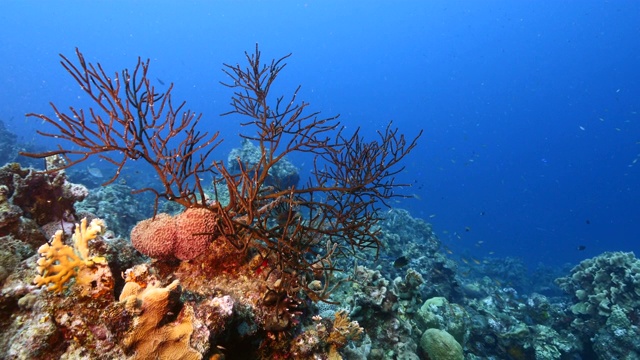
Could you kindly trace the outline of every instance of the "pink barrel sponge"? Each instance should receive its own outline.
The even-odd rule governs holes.
[[[215,217],[211,211],[203,208],[191,208],[180,214],[175,217],[177,232],[177,236],[174,249],[174,256],[181,260],[188,260],[192,259],[206,251],[212,239],[212,234],[215,230]]]
[[[131,236],[132,245],[140,252],[150,257],[157,259],[169,259],[173,258],[173,251],[175,244],[175,240],[177,237],[177,230],[175,224],[175,220],[172,216],[162,213],[155,216],[155,218],[144,220],[140,222],[132,229]]]
[[[159,214],[154,218],[141,221],[131,231],[131,240],[134,247],[143,254],[156,259],[168,260],[176,258],[183,261],[193,259],[206,251],[211,241],[215,228],[215,217],[211,211],[203,208],[192,208],[174,217],[163,213]]]

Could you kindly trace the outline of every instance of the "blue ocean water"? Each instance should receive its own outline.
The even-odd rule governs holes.
[[[220,159],[239,144],[237,119],[218,116],[229,110],[230,91],[218,83],[225,80],[222,63],[242,63],[244,51],[252,52],[258,42],[265,60],[293,53],[279,81],[283,93],[302,85],[299,97],[327,116],[339,114],[347,128],[363,127],[362,135],[373,136],[391,120],[410,137],[425,129],[416,149],[405,160],[406,167],[397,180],[412,185],[403,192],[410,197],[392,203],[428,221],[455,256],[511,256],[523,258],[529,265],[574,263],[606,251],[638,251],[640,206],[640,2],[577,1],[569,2],[510,1],[415,1],[393,2],[371,1],[153,1],[3,1],[0,6],[0,118],[25,141],[47,142],[33,133],[44,125],[24,114],[30,112],[50,114],[49,101],[61,107],[89,105],[78,87],[59,64],[59,52],[72,59],[77,46],[89,61],[101,63],[110,72],[134,66],[138,56],[151,59],[151,77],[165,84],[175,83],[174,98],[187,100],[188,107],[203,114],[202,129],[221,132],[226,141],[218,150]],[[305,159],[293,159],[304,169]]]

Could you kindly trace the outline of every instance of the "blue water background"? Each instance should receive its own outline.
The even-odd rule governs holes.
[[[403,191],[411,197],[391,202],[430,222],[454,256],[517,256],[531,265],[573,263],[606,251],[636,251],[640,245],[640,1],[384,1],[3,1],[0,6],[0,118],[25,141],[50,142],[33,134],[43,126],[39,120],[24,117],[27,112],[51,114],[49,100],[61,107],[88,105],[86,97],[59,64],[59,52],[73,59],[75,46],[80,48],[88,61],[100,61],[109,72],[133,67],[138,56],[151,59],[151,78],[175,85],[174,98],[188,100],[188,107],[204,114],[201,129],[221,132],[226,141],[215,154],[225,160],[229,150],[238,145],[238,118],[218,116],[229,109],[230,91],[218,83],[225,80],[221,63],[237,63],[259,43],[265,60],[293,53],[276,90],[289,92],[301,83],[300,97],[328,116],[339,113],[348,130],[363,126],[363,135],[372,136],[392,119],[409,137],[424,128],[424,134],[397,180],[413,185]],[[309,168],[304,157],[295,159],[305,172]]]

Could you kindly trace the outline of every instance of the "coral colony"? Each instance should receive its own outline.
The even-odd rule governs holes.
[[[16,162],[16,137],[0,125],[0,147],[8,150],[8,163],[0,168],[0,359],[326,359],[628,359],[640,357],[640,261],[631,253],[606,253],[577,265],[568,275],[542,266],[530,277],[521,261],[511,258],[491,258],[453,261],[455,254],[442,246],[429,224],[400,209],[386,209],[403,185],[394,181],[404,157],[413,150],[420,134],[408,140],[389,124],[373,141],[366,141],[357,130],[349,134],[335,118],[308,111],[309,104],[297,101],[299,87],[287,98],[271,93],[289,55],[264,64],[257,46],[254,53],[246,54],[246,65],[224,65],[225,85],[232,91],[231,111],[224,115],[242,118],[241,146],[232,150],[226,160],[215,160],[221,135],[203,131],[203,117],[172,101],[172,84],[162,93],[154,87],[148,61],[139,60],[133,69],[110,74],[99,64],[87,63],[79,50],[74,61],[62,55],[62,65],[91,100],[92,108],[63,110],[52,104],[54,115],[28,114],[49,125],[38,133],[59,143],[57,150],[21,149],[26,159],[45,159],[45,169],[24,168]],[[291,156],[302,154],[311,165],[305,183]]]
[[[289,100],[279,97],[272,104],[270,90],[284,66],[287,56],[263,65],[257,46],[254,54],[246,54],[247,67],[225,65],[224,71],[230,78],[224,85],[234,90],[229,114],[243,115],[247,120],[242,125],[248,130],[240,136],[257,147],[258,157],[250,163],[238,158],[229,163],[209,160],[220,141],[218,133],[210,134],[197,130],[202,117],[173,102],[171,85],[164,93],[157,92],[148,77],[149,63],[139,60],[132,72],[126,70],[111,76],[98,64],[87,63],[80,51],[76,51],[77,64],[62,55],[62,64],[93,102],[95,107],[87,111],[71,108],[67,114],[52,104],[56,116],[52,118],[42,114],[28,114],[54,126],[54,132],[38,131],[42,135],[68,143],[56,150],[22,155],[56,160],[57,165],[47,168],[46,174],[55,174],[96,156],[116,166],[115,174],[102,185],[114,184],[129,161],[144,161],[154,170],[160,182],[159,186],[135,190],[154,193],[156,213],[160,200],[167,200],[181,205],[187,210],[174,216],[162,212],[137,224],[131,232],[131,242],[138,251],[157,261],[157,270],[145,264],[125,271],[126,282],[120,296],[122,315],[116,323],[130,322],[122,329],[104,329],[112,335],[122,331],[120,350],[137,358],[201,358],[203,349],[210,353],[207,337],[194,350],[189,346],[194,324],[194,311],[205,311],[199,305],[215,300],[224,282],[243,289],[242,299],[233,299],[255,314],[252,321],[259,331],[275,334],[288,331],[298,323],[306,301],[337,303],[330,295],[347,277],[338,276],[338,261],[357,258],[364,251],[370,250],[376,256],[380,241],[380,204],[395,196],[394,175],[403,169],[397,163],[415,147],[417,137],[409,141],[389,124],[376,141],[366,142],[357,131],[348,135],[335,117],[321,118],[319,113],[307,113],[307,103],[296,103],[297,88]],[[95,237],[100,228],[95,219],[89,229],[91,236],[75,233],[73,248],[62,243],[62,229],[55,233],[53,243],[41,246],[36,283],[61,292],[73,276],[76,289],[90,281],[105,283],[98,275],[111,276],[105,272],[92,272],[93,280],[80,277],[85,269],[104,264],[104,258],[89,257],[86,247],[87,238]],[[274,169],[289,155],[296,152],[312,154],[314,167],[307,183],[303,187],[274,176]],[[326,349],[335,357],[348,340],[359,336],[361,328],[348,320],[344,312],[336,312],[334,324],[326,330]],[[283,350],[266,340],[255,351],[275,356]],[[169,323],[162,320],[167,314],[144,311],[145,306],[161,311],[176,312],[179,319]],[[177,279],[163,287],[161,272],[172,272]],[[178,304],[181,295],[199,300]],[[210,193],[204,181],[212,178],[214,192]]]
[[[142,160],[151,165],[161,183],[161,189],[147,188],[138,190],[153,192],[156,200],[165,199],[183,205],[188,210],[177,217],[159,216],[139,224],[132,232],[132,242],[138,250],[152,258],[190,260],[205,253],[212,242],[226,242],[244,254],[252,254],[269,265],[269,277],[278,283],[275,297],[296,299],[300,289],[313,300],[329,300],[335,257],[354,256],[361,250],[379,248],[378,203],[394,196],[393,176],[402,169],[395,166],[416,144],[417,137],[410,142],[389,126],[380,135],[379,141],[365,142],[357,132],[345,135],[335,118],[320,118],[318,113],[305,114],[306,103],[295,104],[296,91],[288,102],[278,97],[274,106],[267,103],[270,88],[285,65],[286,56],[265,66],[261,64],[257,46],[255,54],[247,56],[248,68],[225,65],[225,73],[231,78],[228,87],[234,89],[231,114],[241,114],[249,119],[243,124],[256,132],[241,134],[242,138],[257,142],[260,153],[259,161],[249,166],[237,158],[239,172],[231,173],[223,161],[210,161],[209,156],[219,143],[217,133],[210,136],[195,129],[202,116],[183,110],[184,102],[174,107],[171,96],[172,86],[164,93],[156,93],[147,76],[150,63],[139,60],[133,72],[123,71],[121,76],[109,77],[100,65],[87,64],[78,50],[79,67],[63,56],[62,64],[97,105],[98,110],[91,110],[89,118],[82,110],[71,109],[71,114],[62,113],[54,105],[55,119],[39,114],[28,114],[55,126],[57,132],[39,134],[70,142],[72,146],[44,153],[23,155],[35,157],[64,157],[64,164],[56,169],[64,169],[96,156],[115,165],[115,174],[103,186],[114,182],[128,161]],[[275,164],[295,151],[314,155],[312,177],[305,186],[267,184]],[[227,195],[224,201],[216,194],[207,196],[202,180],[208,175],[215,175],[214,184],[224,184]]]

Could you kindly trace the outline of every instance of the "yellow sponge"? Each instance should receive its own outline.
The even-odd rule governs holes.
[[[74,246],[71,247],[63,243],[63,234],[62,230],[58,230],[53,237],[51,243],[42,245],[37,252],[42,256],[38,259],[37,266],[38,276],[34,279],[34,283],[39,286],[50,285],[46,288],[50,291],[60,292],[65,289],[67,283],[72,277],[76,277],[80,268],[101,265],[106,265],[106,259],[102,257],[89,257],[88,241],[94,239],[101,232],[104,227],[104,222],[99,219],[95,219],[88,225],[85,217],[80,224],[76,224],[75,232],[73,236]],[[82,279],[77,279],[78,282],[82,282]]]

